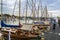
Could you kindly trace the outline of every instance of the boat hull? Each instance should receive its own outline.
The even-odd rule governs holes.
[[[17,27],[21,27],[18,25],[13,25],[5,24],[3,20],[1,22],[1,27],[15,27],[13,28]]]

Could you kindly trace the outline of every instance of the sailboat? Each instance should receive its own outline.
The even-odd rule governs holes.
[[[44,7],[44,10],[42,10],[43,8],[42,8],[42,3],[41,6],[39,6],[41,2],[41,0],[39,0],[40,1],[38,6],[38,11],[37,14],[39,14],[39,9],[40,9],[40,7],[41,7],[41,18],[43,18],[43,20],[42,20],[39,18],[39,21],[36,21],[36,22],[34,21],[33,23],[34,23],[34,27],[36,27],[36,26],[39,27],[39,29],[42,29],[44,31],[49,29],[50,30],[50,22],[47,20],[47,17],[48,17],[48,12],[47,12],[48,10],[47,10],[47,6]],[[44,30],[44,29],[46,29]],[[38,16],[39,16],[39,15]]]
[[[18,25],[12,25],[4,23],[3,19],[2,21],[1,19],[1,26],[4,27],[16,27],[14,28],[19,27],[21,26]]]
[[[14,30],[13,31],[15,31],[15,32],[12,32],[12,30],[11,30],[11,34],[10,34],[11,38],[15,38],[13,40],[16,39],[16,40],[20,40],[20,39],[27,40],[28,39],[29,40],[30,39],[36,38],[38,33],[36,33],[34,32],[32,33],[32,26],[29,25],[25,25],[24,27],[21,27],[22,28],[16,29],[16,31]],[[2,32],[3,33],[4,37],[8,37],[8,31],[6,31],[5,30]],[[19,16],[20,16],[20,8],[21,6],[20,5],[21,3],[20,2],[21,2],[21,0],[19,0]],[[10,26],[12,27],[11,25],[6,25],[6,24],[3,25],[10,27]],[[27,29],[25,29],[25,26],[26,26]],[[19,24],[20,24],[20,20],[19,20]],[[10,29],[7,29],[7,30],[10,30]],[[3,24],[3,21],[2,21]],[[13,28],[10,28],[13,29]],[[16,27],[16,26],[14,25]],[[27,30],[27,29],[29,29]],[[40,34],[40,33],[39,33]]]
[[[1,8],[1,27],[14,27],[15,28],[15,27],[21,27],[21,24],[20,24],[20,18],[19,18],[19,25],[10,25],[10,24],[6,24],[6,23],[4,23],[3,19],[2,19],[3,18],[3,15],[2,15],[2,8]],[[15,9],[15,5],[14,5],[14,9]],[[3,3],[2,3],[1,6],[2,7],[2,5]],[[13,10],[13,12],[15,11]],[[19,15],[21,14],[19,13]],[[20,9],[20,8],[19,8]],[[20,11],[20,10],[19,10]],[[19,17],[20,17],[20,16]]]

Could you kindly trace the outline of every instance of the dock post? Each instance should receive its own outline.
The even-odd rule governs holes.
[[[8,36],[8,40],[11,40],[10,36],[11,32],[9,30]]]

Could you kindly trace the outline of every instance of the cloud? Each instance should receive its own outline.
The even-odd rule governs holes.
[[[52,10],[47,12],[50,14],[52,13],[52,16],[55,17],[60,16],[60,10]]]
[[[45,5],[47,5],[49,13],[52,13],[53,14],[53,16],[59,16],[60,15],[60,0],[41,0],[44,7]],[[14,8],[15,1],[16,1],[15,15],[18,15],[19,10],[18,9],[19,9],[19,6],[18,5],[19,5],[19,0],[17,0],[17,1],[16,0],[3,0],[3,13],[9,13],[9,14],[12,14],[13,8]],[[24,13],[25,12],[25,3],[26,3],[26,0],[21,0],[22,3],[21,4],[22,6],[21,6],[21,15],[23,15],[23,13],[26,14]],[[30,7],[31,8],[31,0],[29,0],[30,1],[29,4],[28,4]],[[1,7],[1,2],[0,2],[0,7]],[[38,5],[38,1],[36,1]],[[0,8],[1,9],[1,8]],[[29,13],[30,13],[30,12]],[[30,15],[30,14],[29,15]]]
[[[60,9],[60,0],[42,0],[42,2],[43,6],[47,5],[49,11],[50,10],[60,10],[59,7]]]

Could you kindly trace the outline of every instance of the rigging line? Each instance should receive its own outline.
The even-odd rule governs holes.
[[[15,0],[14,6],[12,14],[13,22],[13,24],[15,20],[14,13],[16,4],[17,0]]]
[[[28,6],[30,10],[32,10],[32,6],[31,8],[32,4],[30,0],[28,2]],[[29,2],[30,2],[30,3],[29,4]]]
[[[36,13],[36,0],[35,1],[34,5],[35,9],[34,7],[35,11],[35,15]]]
[[[36,1],[38,0],[35,0],[35,4],[34,2],[35,6],[35,14],[36,16],[34,17],[38,18],[39,16],[38,10],[39,9],[38,6],[35,5],[37,4],[38,5]],[[37,18],[36,20],[38,20]],[[38,8],[38,9],[37,9],[37,8]]]
[[[31,8],[30,5],[29,0],[28,3],[27,2],[29,9]]]
[[[34,16],[33,17],[34,6],[34,1],[33,0],[30,2],[32,2],[31,7],[32,5],[31,11],[32,9],[30,16],[31,14],[33,18]],[[33,21],[34,21],[34,20],[33,19]]]
[[[34,9],[36,14],[36,9],[37,11],[36,6],[36,0],[35,0],[33,4],[34,4]],[[32,6],[31,4],[29,7]],[[32,10],[32,9],[31,8],[31,10]],[[31,14],[30,13],[30,15],[31,15]]]
[[[29,5],[32,5],[28,2],[30,1],[28,0],[26,7],[28,4],[28,9],[31,10],[31,6]]]
[[[32,11],[32,3],[31,2],[29,3],[28,4],[29,7]],[[33,3],[35,6],[36,0],[33,2]],[[35,8],[36,7],[34,7],[34,8]]]
[[[14,6],[12,14],[13,12],[13,16],[14,14],[15,8],[17,0],[16,0]]]

